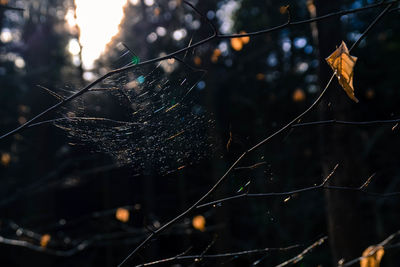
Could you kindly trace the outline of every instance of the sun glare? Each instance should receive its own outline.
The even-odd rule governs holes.
[[[106,46],[111,40],[119,31],[119,25],[123,17],[123,8],[127,2],[127,0],[98,0],[94,1],[82,0],[75,0],[76,10],[76,22],[80,30],[80,36],[79,41],[82,47],[82,63],[84,68],[88,70],[92,69],[94,61],[100,57]]]

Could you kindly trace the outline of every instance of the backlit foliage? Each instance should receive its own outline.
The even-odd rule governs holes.
[[[381,246],[378,247],[374,246],[370,246],[364,251],[362,255],[363,257],[360,261],[360,267],[379,267],[380,265],[381,260],[384,254],[384,248]]]
[[[341,44],[326,60],[330,67],[335,71],[335,75],[337,76],[339,83],[343,88],[349,97],[350,98],[357,103],[358,99],[355,97],[353,83],[354,67],[358,57],[351,56],[347,47],[343,40]]]

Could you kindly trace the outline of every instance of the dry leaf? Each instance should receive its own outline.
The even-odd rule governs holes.
[[[354,67],[358,57],[351,56],[347,47],[343,40],[341,44],[329,57],[325,58],[330,67],[334,70],[340,84],[351,99],[357,103],[359,102],[354,93],[353,81]]]
[[[215,49],[213,52],[212,56],[211,57],[211,61],[214,63],[216,63],[221,54],[221,50],[219,49]]]
[[[378,247],[374,246],[370,246],[364,251],[362,255],[363,257],[360,261],[360,267],[379,267],[380,265],[381,260],[384,254],[384,248],[381,246]]]
[[[301,88],[297,88],[294,92],[292,96],[293,101],[296,102],[300,102],[305,100],[306,96],[304,92]]]
[[[197,64],[197,66],[201,65],[201,58],[199,56],[195,56],[193,59],[193,60],[196,66]]]
[[[250,37],[248,36],[244,36],[239,39],[241,40],[243,44],[245,44],[249,43],[250,39]],[[247,34],[247,32],[245,31],[240,31],[239,34]]]
[[[287,13],[289,9],[290,5],[285,5],[287,6],[281,6],[279,9],[280,13],[283,14]]]
[[[205,229],[206,220],[205,220],[204,216],[200,215],[195,216],[192,220],[192,224],[195,229],[202,231],[206,230]]]
[[[8,153],[2,153],[0,159],[1,164],[4,166],[8,166],[11,161],[11,155]]]
[[[116,211],[115,215],[116,219],[120,221],[125,223],[129,221],[130,213],[128,209],[124,208],[118,208]]]
[[[50,241],[51,237],[49,234],[45,234],[41,237],[40,242],[40,246],[44,248],[47,247],[47,246]]]
[[[244,36],[242,37],[232,38],[230,42],[231,43],[231,47],[235,50],[238,51],[242,50],[242,49],[245,44],[249,43],[250,39],[250,37],[248,36]],[[246,34],[246,32],[244,31],[240,31],[239,34]]]
[[[243,43],[241,39],[239,38],[232,38],[230,41],[231,46],[235,51],[239,51],[242,50],[243,46]]]
[[[178,166],[177,170],[181,170],[187,166],[185,165],[183,165],[179,167]]]

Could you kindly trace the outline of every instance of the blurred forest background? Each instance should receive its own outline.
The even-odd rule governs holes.
[[[384,7],[378,7],[359,12],[286,28],[267,34],[242,39],[216,39],[171,59],[117,74],[94,86],[93,90],[43,118],[42,121],[58,119],[40,124],[0,141],[0,266],[116,266],[150,233],[187,208],[209,190],[241,153],[281,127],[307,108],[324,88],[332,72],[324,60],[344,40],[350,47]],[[4,134],[111,70],[161,56],[192,44],[213,34],[212,28],[196,11],[178,0],[130,0],[123,4],[124,15],[117,33],[96,62],[84,62],[83,32],[76,23],[78,3],[71,0],[0,0],[0,135]],[[373,197],[356,191],[316,191],[284,197],[238,199],[198,209],[153,240],[129,262],[130,266],[177,255],[191,248],[187,255],[211,254],[296,245],[302,245],[294,249],[233,257],[168,262],[165,266],[217,266],[247,266],[251,265],[274,266],[291,258],[326,234],[328,241],[305,256],[298,266],[330,266],[359,257],[368,246],[378,243],[400,228],[399,197]],[[387,193],[400,191],[399,124],[338,125],[332,124],[295,127],[248,155],[239,166],[249,166],[260,163],[256,168],[234,170],[224,184],[207,201],[247,192],[254,193],[281,192],[317,185],[339,164],[329,184],[357,188],[371,175],[376,174],[367,191]],[[361,102],[353,103],[335,80],[320,105],[301,122],[330,120],[363,121],[399,119],[400,25],[398,3],[351,53],[358,58],[354,76],[355,95]],[[190,2],[224,34],[255,31],[280,25],[288,21],[284,6],[289,3],[293,22],[338,11],[363,7],[377,2],[370,0],[310,1],[234,0],[198,0]],[[399,260],[399,246],[386,249],[380,266],[396,266]],[[101,12],[93,0],[91,13]],[[9,10],[3,6],[19,7],[24,10]],[[98,34],[102,35],[102,25],[99,21]]]

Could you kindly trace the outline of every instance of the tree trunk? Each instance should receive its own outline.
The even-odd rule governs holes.
[[[326,208],[329,239],[335,266],[340,259],[350,260],[361,255],[362,247],[362,238],[361,219],[357,193],[352,192],[334,191],[326,191],[325,197],[327,205]],[[320,132],[321,136],[320,141],[322,167],[325,177],[330,173],[335,165],[339,164],[338,169],[330,181],[330,185],[345,186],[359,186],[363,177],[359,154],[351,143],[356,137],[356,129],[338,125],[321,127]],[[340,44],[343,39],[341,35],[341,22],[339,17],[317,23],[318,29],[319,57],[320,65],[319,71],[320,85],[323,90],[332,74],[332,71],[327,64],[325,60]],[[351,110],[355,105],[346,95],[343,90],[335,79],[320,106],[320,120],[330,119],[345,120],[351,120]],[[341,5],[341,1],[324,1],[320,0],[315,2],[318,16],[340,10]]]

